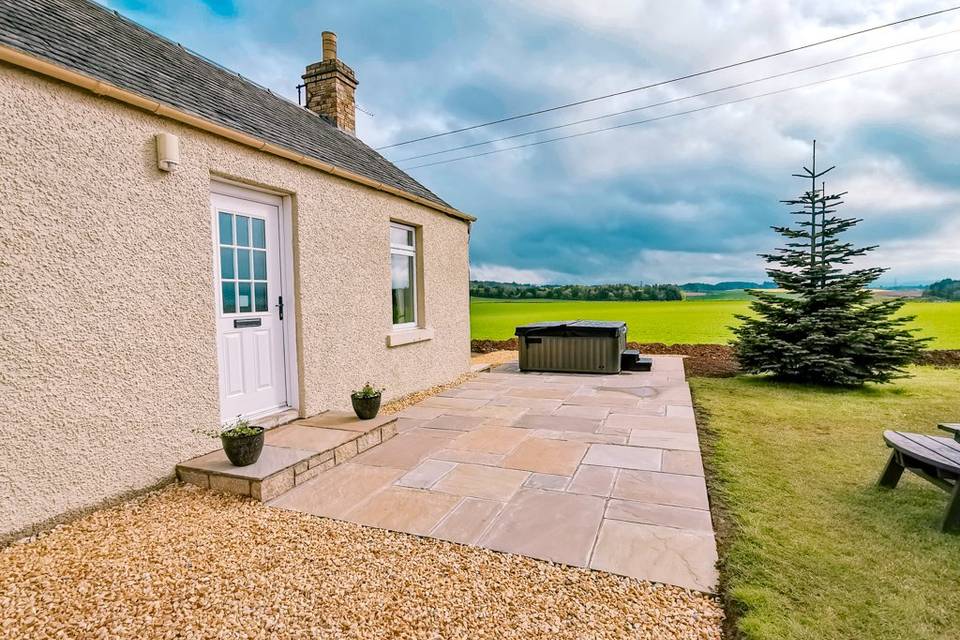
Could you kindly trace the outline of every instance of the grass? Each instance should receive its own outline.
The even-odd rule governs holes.
[[[707,418],[706,461],[711,473],[711,499],[727,517],[728,527],[721,527],[722,588],[733,611],[738,611],[737,629],[749,640],[913,639],[924,640],[955,638],[960,625],[960,538],[938,531],[948,494],[908,473],[894,491],[881,491],[874,486],[889,453],[880,436],[885,428],[934,433],[936,422],[960,420],[960,371],[916,367],[915,377],[889,385],[845,391],[780,384],[748,376],[724,379],[693,378],[691,382],[698,407]]]
[[[473,339],[506,339],[512,337],[517,325],[537,321],[575,319],[619,319],[628,322],[630,340],[641,342],[690,343],[726,343],[731,337],[729,326],[736,322],[734,315],[748,312],[749,301],[742,299],[703,299],[693,298],[682,301],[640,302],[546,301],[509,301],[474,298],[471,302],[471,329]],[[951,349],[960,348],[960,303],[908,302],[903,309],[905,313],[918,316],[913,325],[920,328],[923,335],[935,337],[928,348]],[[738,297],[734,292],[729,295],[734,298]]]

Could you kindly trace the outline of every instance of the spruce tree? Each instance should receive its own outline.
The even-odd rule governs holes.
[[[905,302],[901,299],[875,300],[868,286],[888,269],[877,267],[845,270],[853,259],[874,250],[876,246],[855,247],[840,236],[863,220],[836,215],[845,193],[828,194],[822,177],[835,167],[818,172],[816,165],[816,144],[814,140],[812,168],[793,176],[809,180],[811,186],[799,198],[781,201],[794,209],[790,213],[798,218],[795,225],[771,227],[788,241],[773,254],[759,254],[774,267],[767,268],[768,275],[785,293],[751,290],[753,316],[737,315],[742,324],[733,328],[735,336],[733,346],[743,370],[753,373],[769,373],[781,379],[810,383],[847,386],[861,385],[866,382],[886,382],[905,375],[904,367],[915,360],[926,339],[917,339],[905,325],[913,317],[893,317]]]

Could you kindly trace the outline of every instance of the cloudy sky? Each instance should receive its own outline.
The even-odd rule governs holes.
[[[475,278],[537,282],[675,282],[765,278],[758,253],[775,247],[778,237],[768,227],[789,219],[779,200],[797,194],[807,185],[790,175],[809,162],[811,139],[817,138],[820,161],[838,166],[829,176],[828,191],[848,191],[846,213],[864,218],[854,239],[881,246],[869,260],[893,268],[882,282],[904,284],[960,276],[960,87],[955,83],[960,51],[800,89],[577,138],[417,169],[409,172],[457,208],[479,216],[471,241],[472,271]],[[150,28],[293,100],[304,66],[321,58],[320,31],[338,32],[340,56],[358,75],[358,136],[376,147],[656,82],[942,8],[935,2],[719,0],[607,0],[596,2],[484,0],[480,2],[361,0],[338,2],[311,0],[108,0],[110,6]],[[960,49],[960,12],[954,12],[686,81],[472,131],[383,150],[385,156],[407,167],[668,115]],[[774,75],[781,77],[565,128],[414,160],[403,159],[690,96]]]

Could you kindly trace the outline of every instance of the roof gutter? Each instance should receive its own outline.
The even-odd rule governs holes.
[[[113,85],[22,52],[0,43],[0,60],[41,74],[116,100],[160,116],[165,117],[230,140],[365,186],[394,195],[435,210],[451,217],[471,223],[477,219],[473,216],[399,189],[246,134]]]

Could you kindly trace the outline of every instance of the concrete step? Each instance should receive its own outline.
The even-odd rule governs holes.
[[[396,435],[396,415],[381,415],[371,420],[359,420],[353,413],[331,411],[271,429],[266,432],[263,452],[255,464],[243,467],[232,466],[222,449],[194,458],[176,466],[176,474],[181,481],[207,488],[251,497],[261,501],[268,501],[313,478],[319,474]]]

